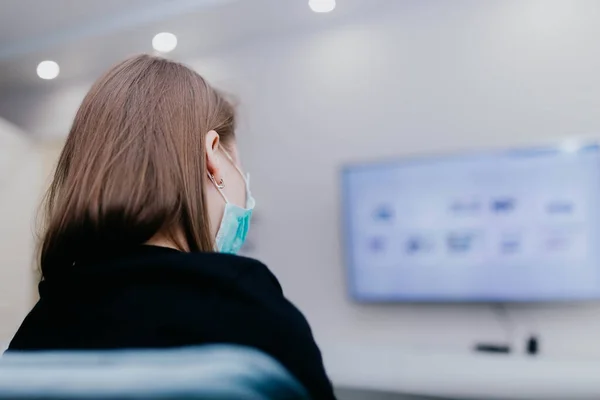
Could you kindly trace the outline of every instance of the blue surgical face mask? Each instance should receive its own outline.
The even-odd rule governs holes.
[[[210,175],[211,180],[224,199],[226,204],[224,212],[219,229],[216,236],[216,251],[223,253],[237,254],[246,240],[250,225],[251,216],[255,205],[255,201],[250,192],[249,179],[249,173],[245,176],[237,165],[226,151],[222,150],[235,167],[237,171],[241,174],[246,186],[246,209],[229,202],[221,187],[215,182],[214,178]]]

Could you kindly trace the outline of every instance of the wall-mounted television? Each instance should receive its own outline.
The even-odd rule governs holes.
[[[347,263],[349,292],[354,300],[369,302],[517,302],[569,301],[600,299],[600,147],[595,144],[580,146],[534,148],[407,159],[345,166],[342,173],[342,192],[345,259]]]

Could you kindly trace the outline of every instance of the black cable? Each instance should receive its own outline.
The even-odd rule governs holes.
[[[514,349],[516,342],[516,338],[517,334],[516,329],[516,325],[508,309],[504,303],[496,303],[491,305],[491,309],[494,315],[495,315],[500,326],[504,331],[504,333],[506,344],[509,350],[509,352]]]
[[[517,347],[519,343],[516,326],[511,314],[505,304],[501,303],[491,304],[491,309],[505,334],[505,343],[495,343],[489,342],[477,343],[475,347],[476,351],[491,353],[510,353],[514,351],[518,351]],[[526,353],[532,356],[538,354],[540,351],[540,345],[539,336],[534,333],[529,333],[525,340],[524,347]]]

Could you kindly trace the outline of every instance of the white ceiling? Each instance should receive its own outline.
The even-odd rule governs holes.
[[[143,7],[153,9],[164,6],[170,2],[166,0],[105,0],[100,1],[80,0],[5,0],[2,4],[2,12],[0,16],[0,58],[5,59],[18,54],[37,50],[64,40],[65,33],[77,35],[92,30],[99,30],[99,25],[107,25],[107,21],[123,15],[130,15]]]
[[[94,77],[113,63],[131,54],[151,51],[151,39],[154,34],[161,31],[169,31],[178,35],[179,45],[173,54],[174,58],[188,58],[222,50],[252,40],[263,39],[296,31],[320,29],[338,21],[361,17],[397,0],[337,0],[337,9],[329,14],[316,14],[310,11],[307,0],[0,0],[0,88],[42,85],[35,73],[37,62],[51,58],[61,65],[61,75],[53,83]]]

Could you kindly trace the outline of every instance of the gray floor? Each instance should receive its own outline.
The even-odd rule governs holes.
[[[336,389],[337,400],[445,400],[440,398],[425,397],[399,394],[386,392],[361,390],[351,389],[340,388]],[[449,400],[461,400],[459,399],[446,399]]]

